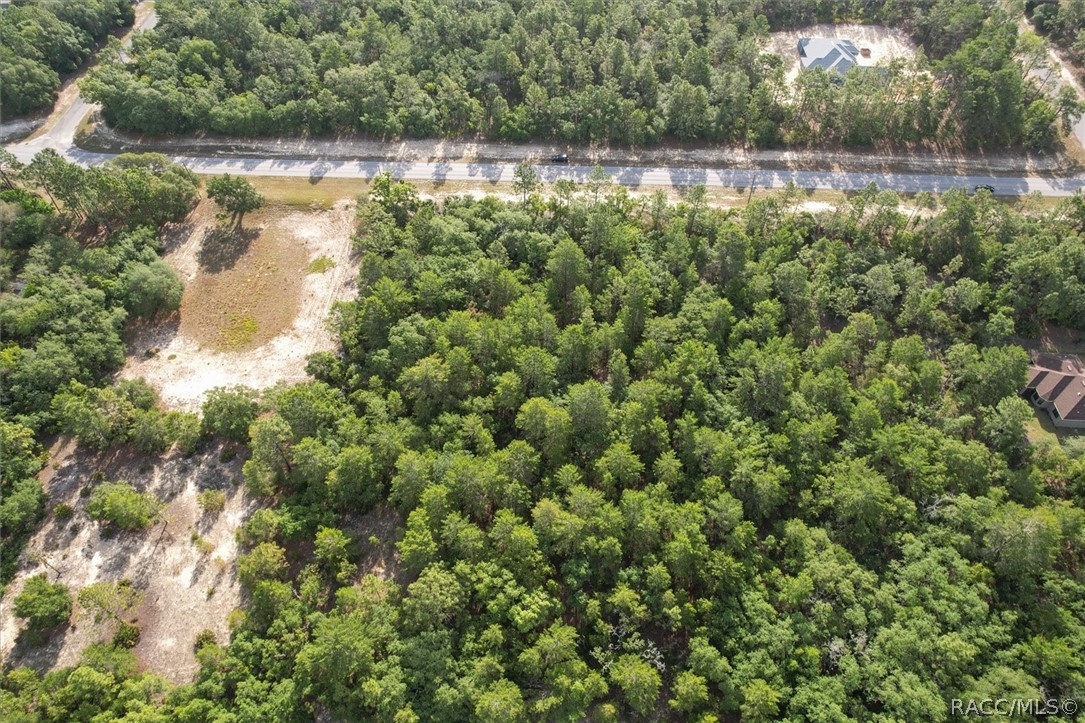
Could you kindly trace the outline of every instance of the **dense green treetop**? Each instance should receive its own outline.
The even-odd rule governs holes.
[[[133,24],[135,15],[131,0],[16,0],[0,13],[0,37],[4,38],[0,50],[0,85],[3,89],[3,113],[4,119],[48,107],[53,103],[60,85],[60,74],[75,71],[112,30]]]
[[[131,54],[116,54],[92,72],[80,88],[87,97],[103,104],[103,118],[118,128],[159,135],[205,130],[234,136],[321,135],[350,131],[381,138],[477,135],[510,141],[537,138],[645,145],[668,139],[776,146],[782,143],[863,146],[883,141],[955,143],[969,147],[1048,146],[1055,141],[1054,122],[1077,111],[1042,88],[1026,70],[1047,57],[1042,43],[1019,42],[1016,20],[992,2],[973,0],[899,0],[867,3],[796,0],[785,2],[568,2],[488,0],[468,5],[454,0],[314,0],[160,0],[157,28],[136,38]],[[856,69],[844,78],[821,71],[801,73],[793,85],[785,80],[782,59],[763,50],[770,31],[841,19],[885,23],[910,33],[922,48],[915,58],[890,62],[880,71]]]
[[[13,720],[67,720],[77,711],[154,720],[310,720],[322,710],[342,720],[766,720],[948,721],[953,697],[1077,697],[1083,692],[1085,467],[1082,445],[1029,444],[1025,427],[1034,413],[1019,396],[1030,360],[1018,342],[1050,324],[1085,330],[1085,198],[1075,197],[1050,210],[1025,213],[998,204],[987,194],[946,193],[930,214],[903,209],[894,193],[868,188],[827,213],[798,212],[793,188],[731,211],[711,208],[701,188],[675,207],[659,196],[638,201],[597,172],[591,183],[512,203],[466,197],[426,202],[410,185],[379,177],[358,210],[359,296],[334,310],[340,348],[310,358],[311,381],[264,390],[216,390],[204,409],[204,431],[236,441],[247,423],[246,487],[268,503],[241,526],[238,577],[249,597],[228,642],[201,636],[195,682],[167,689],[155,676],[134,673],[123,650],[89,648],[80,665],[39,676],[22,669],[4,675],[0,709]],[[119,616],[135,591],[114,586],[79,595],[103,616]],[[398,520],[395,540],[364,537],[369,514]],[[98,398],[74,388],[57,403],[78,409]],[[146,396],[135,387],[109,390],[139,410]]]

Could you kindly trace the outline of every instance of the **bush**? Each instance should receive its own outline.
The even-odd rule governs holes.
[[[186,456],[193,454],[198,448],[202,435],[201,425],[198,416],[194,414],[176,411],[169,411],[164,417],[164,423],[169,437],[177,446],[180,451]]]
[[[227,499],[226,494],[219,490],[205,490],[197,493],[197,501],[202,510],[206,513],[216,514],[224,509]]]
[[[260,580],[282,579],[288,570],[284,550],[273,542],[266,542],[258,545],[249,553],[240,557],[237,562],[238,576],[243,586],[251,590]]]
[[[179,308],[183,291],[183,284],[178,274],[162,260],[155,260],[149,263],[129,262],[122,277],[124,307],[134,316],[149,318],[161,313],[167,313],[175,311]]]
[[[250,426],[257,416],[258,406],[253,400],[256,392],[245,387],[239,386],[231,388],[218,388],[212,389],[203,405],[203,431],[240,443],[247,443]]]
[[[141,633],[141,628],[137,625],[122,621],[117,631],[112,639],[112,643],[115,647],[128,649],[132,648],[138,643]]]
[[[209,629],[204,629],[197,634],[194,643],[194,650],[197,651],[208,645],[217,645],[217,640],[213,631]]]
[[[54,628],[66,622],[70,618],[72,611],[72,600],[68,588],[60,583],[49,583],[45,574],[40,574],[28,579],[22,590],[14,599],[14,609],[15,615],[28,621],[28,628],[33,631],[40,631]]]
[[[269,542],[275,540],[283,532],[284,515],[281,511],[268,508],[264,508],[256,511],[235,534],[239,543],[246,546],[254,546],[262,542]]]
[[[53,512],[56,519],[62,521],[70,519],[74,512],[73,508],[69,505],[65,503],[60,503],[55,506]]]
[[[194,532],[192,540],[194,545],[199,553],[204,556],[208,555],[215,550],[215,545],[210,541],[195,533]]]
[[[137,411],[133,416],[130,431],[130,440],[138,450],[148,455],[155,455],[160,454],[168,449],[170,445],[167,430],[163,422],[163,417],[160,411],[155,409]]]
[[[131,485],[121,482],[102,484],[94,490],[86,506],[89,516],[93,519],[107,523],[123,530],[132,530],[143,529],[153,524],[164,505],[149,493],[139,493]]]

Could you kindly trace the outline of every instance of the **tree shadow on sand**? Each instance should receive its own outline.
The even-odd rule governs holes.
[[[201,243],[197,256],[200,268],[211,273],[217,273],[232,268],[248,249],[259,234],[258,229],[225,228],[220,226],[208,230]]]
[[[76,626],[70,624],[71,620],[64,623],[54,628],[44,631],[21,630],[17,635],[14,646],[8,656],[8,660],[17,660],[20,667],[29,667],[42,674],[56,667],[63,644],[65,634],[70,630],[74,631]]]

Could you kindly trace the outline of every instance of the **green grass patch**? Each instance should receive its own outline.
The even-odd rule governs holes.
[[[243,347],[249,343],[258,330],[257,324],[252,315],[240,315],[231,314],[228,322],[221,331],[225,347],[231,349]]]
[[[335,267],[335,263],[332,259],[322,256],[309,263],[308,268],[308,272],[322,274]]]
[[[1027,439],[1034,445],[1047,443],[1057,447],[1060,443],[1059,437],[1054,426],[1051,421],[1046,412],[1034,409],[1034,417],[1026,423],[1025,427]]]

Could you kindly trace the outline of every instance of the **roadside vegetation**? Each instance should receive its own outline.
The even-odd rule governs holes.
[[[861,147],[881,142],[937,144],[968,148],[1051,147],[1057,139],[1056,126],[1080,111],[1076,98],[1042,89],[1028,72],[1045,49],[1018,40],[1016,20],[993,3],[974,0],[912,0],[851,4],[815,2],[676,4],[671,2],[583,4],[498,2],[470,5],[444,0],[397,3],[165,0],[157,4],[160,24],[136,43],[130,57],[117,55],[94,70],[80,87],[87,97],[103,104],[103,118],[116,128],[155,135],[209,131],[235,136],[314,135],[354,132],[377,138],[479,135],[504,140],[544,139],[647,145],[670,140],[749,144],[760,147],[819,145]],[[843,79],[820,70],[801,73],[794,86],[786,81],[781,58],[762,51],[770,31],[844,19],[904,27],[922,48],[915,58],[890,62],[880,71],[854,69]]]
[[[174,686],[138,668],[130,649],[141,633],[130,620],[141,590],[128,580],[97,582],[76,592],[33,583],[26,618],[60,624],[72,594],[85,614],[116,629],[111,643],[90,646],[78,665],[41,675],[25,668],[6,671],[0,690],[0,715],[13,721],[132,716],[147,720],[309,720],[321,713],[343,720],[438,721],[806,719],[949,720],[951,698],[1072,697],[1084,687],[1085,457],[1079,444],[1033,446],[1026,437],[1034,412],[1017,394],[1025,383],[1028,353],[1008,340],[1048,323],[1085,331],[1085,197],[1026,215],[996,203],[986,192],[917,199],[931,214],[902,211],[896,194],[869,188],[832,211],[800,212],[793,188],[731,211],[709,208],[699,187],[675,207],[662,194],[637,202],[599,170],[583,186],[564,181],[545,197],[524,169],[519,201],[451,196],[438,205],[388,176],[377,177],[358,207],[356,245],[362,254],[357,299],[335,307],[339,350],[310,357],[308,382],[262,390],[234,387],[210,393],[197,432],[249,446],[242,469],[246,492],[267,502],[238,529],[237,576],[248,597],[227,641],[201,634],[196,641],[200,670],[192,684]],[[109,497],[121,520],[153,520],[155,503],[127,487],[101,483],[87,504]],[[393,540],[361,531],[378,514],[399,521]],[[387,568],[360,563],[386,545],[396,549]],[[28,427],[18,429],[25,459],[35,459]],[[222,500],[205,493],[199,503],[212,516]],[[4,303],[35,298],[31,288]]]
[[[1076,67],[1080,78],[1085,72],[1085,0],[1060,0],[1056,3],[1040,3],[1033,6],[1031,20],[1038,31],[1049,39],[1065,52]]]
[[[198,417],[157,410],[155,391],[139,381],[110,386],[110,377],[123,363],[125,348],[120,334],[126,318],[169,314],[179,306],[181,281],[174,271],[159,260],[158,226],[185,218],[198,197],[198,177],[158,155],[123,155],[103,167],[83,169],[46,150],[24,168],[6,153],[1,160],[6,186],[0,193],[0,289],[0,324],[5,332],[0,358],[0,443],[4,462],[2,516],[2,583],[9,581],[22,546],[43,513],[45,498],[36,475],[46,460],[35,437],[60,430],[76,435],[81,443],[101,448],[131,442],[147,454],[156,454],[178,442],[189,448],[199,433]]]
[[[135,16],[131,0],[17,0],[0,12],[0,37],[4,38],[0,50],[0,85],[3,89],[3,119],[51,107],[61,84],[61,76],[76,70],[113,30],[133,25]]]

